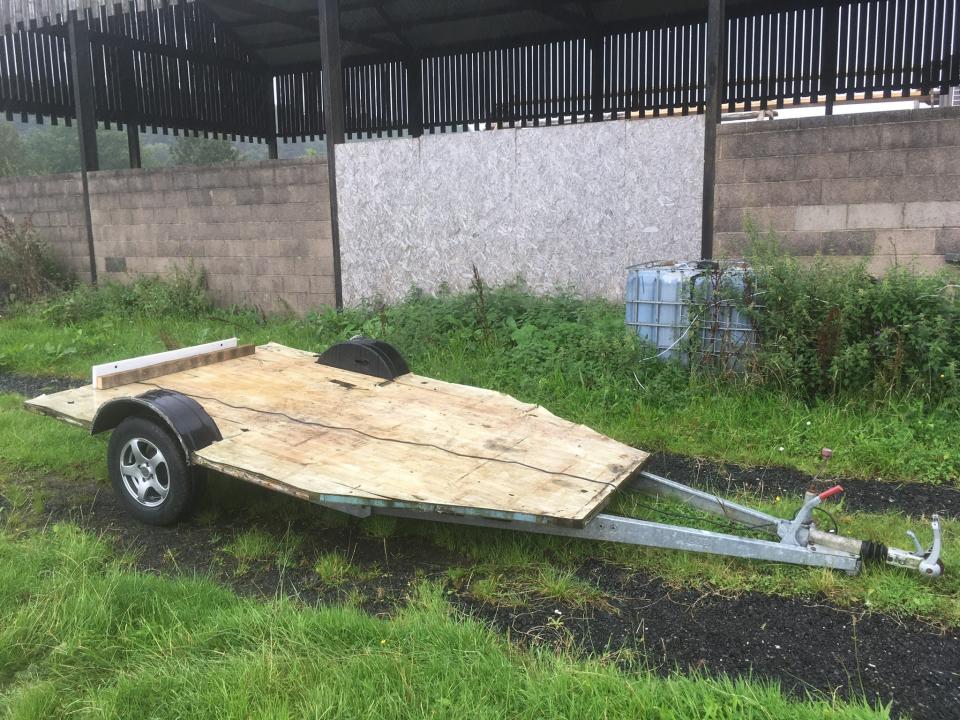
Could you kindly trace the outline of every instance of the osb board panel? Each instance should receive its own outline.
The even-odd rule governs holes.
[[[572,287],[584,295],[623,299],[627,266],[649,261],[698,257],[702,206],[704,117],[694,116],[561,125],[536,129],[502,129],[476,133],[450,133],[346,144],[337,163],[338,213],[345,304],[354,306],[369,298],[400,300],[415,286],[432,293],[446,285],[455,290],[469,290],[474,265],[492,286],[515,281],[519,275],[537,293]]]
[[[160,386],[196,398],[219,426],[225,439],[194,454],[194,462],[315,501],[468,513],[487,517],[581,525],[599,510],[619,487],[647,460],[647,454],[555,416],[544,409],[489,390],[453,384],[409,374],[391,382],[315,364],[315,355],[270,343],[257,349],[257,354],[109,390],[86,387],[29,401],[29,408],[89,427],[100,404],[117,397],[133,396]]]

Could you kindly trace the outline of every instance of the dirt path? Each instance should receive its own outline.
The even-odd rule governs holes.
[[[689,590],[677,591],[642,573],[628,573],[593,559],[578,567],[578,576],[602,588],[609,607],[582,609],[537,599],[522,607],[492,606],[449,586],[451,602],[461,611],[488,622],[521,644],[572,647],[599,654],[628,649],[664,674],[675,668],[767,678],[778,681],[788,691],[802,695],[806,690],[864,696],[873,701],[894,702],[894,708],[919,720],[952,719],[960,702],[960,632],[942,632],[919,623],[907,625],[885,615],[846,610],[822,603],[750,593],[731,598]],[[446,569],[471,563],[423,540],[398,533],[384,540],[367,536],[352,523],[332,529],[312,520],[309,506],[280,497],[290,508],[276,506],[278,496],[254,487],[244,489],[245,503],[271,503],[278,512],[258,515],[257,526],[277,539],[291,532],[303,539],[290,567],[281,568],[271,561],[252,562],[245,570],[222,549],[237,533],[250,529],[252,523],[241,515],[211,517],[211,508],[202,506],[195,518],[174,528],[151,528],[128,518],[108,487],[47,478],[41,481],[45,512],[36,522],[71,520],[110,539],[120,551],[133,551],[140,569],[147,572],[209,576],[244,595],[261,598],[289,595],[308,605],[341,601],[350,594],[361,599],[361,607],[374,614],[389,614],[407,601],[412,587],[423,577],[447,583]],[[312,559],[331,550],[345,553],[355,566],[373,570],[369,579],[335,588],[324,586],[311,568]]]
[[[28,398],[32,398],[42,394],[51,394],[84,385],[84,381],[68,378],[51,378],[39,377],[10,373],[0,372],[0,393],[16,393]]]
[[[751,593],[731,598],[666,588],[657,579],[638,574],[624,575],[612,567],[592,561],[580,570],[582,575],[595,581],[611,598],[612,611],[590,610],[586,612],[547,603],[518,612],[510,609],[483,607],[458,599],[462,608],[529,642],[563,642],[556,620],[562,619],[564,629],[580,647],[598,654],[626,647],[640,651],[662,672],[676,667],[778,680],[786,690],[800,694],[806,689],[867,697],[871,702],[894,702],[895,712],[905,712],[916,719],[955,718],[960,699],[960,636],[955,632],[945,634],[920,626],[908,627],[885,615],[856,613],[823,604]]]
[[[744,489],[769,497],[782,496],[801,496],[807,488],[822,488],[841,483],[845,489],[843,500],[845,509],[852,512],[885,512],[898,511],[910,516],[929,515],[935,511],[945,517],[960,518],[960,489],[951,486],[892,482],[832,477],[826,474],[821,478],[816,478],[795,469],[780,467],[748,467],[658,452],[650,459],[645,470],[721,493]]]

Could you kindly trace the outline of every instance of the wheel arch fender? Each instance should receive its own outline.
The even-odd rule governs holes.
[[[164,389],[155,389],[134,397],[117,398],[104,404],[98,409],[91,426],[92,435],[114,430],[125,419],[132,416],[146,417],[167,428],[183,450],[186,461],[190,465],[192,453],[223,439],[216,423],[199,403],[184,394]]]

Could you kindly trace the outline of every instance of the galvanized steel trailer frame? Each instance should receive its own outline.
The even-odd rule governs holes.
[[[914,543],[914,551],[910,552],[819,530],[812,520],[813,511],[825,500],[843,491],[842,487],[836,486],[819,494],[810,494],[796,516],[791,519],[783,519],[642,470],[626,489],[647,495],[679,501],[703,512],[719,516],[753,530],[764,532],[779,539],[765,540],[602,513],[594,517],[582,529],[517,520],[500,520],[466,515],[395,508],[318,503],[326,507],[358,517],[377,515],[495,529],[501,529],[589,540],[598,540],[633,545],[826,568],[858,575],[865,559],[913,570],[930,577],[941,576],[944,568],[940,557],[942,537],[938,515],[932,515],[933,543],[925,552],[912,531],[907,533]]]

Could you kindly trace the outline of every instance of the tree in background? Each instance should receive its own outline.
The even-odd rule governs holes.
[[[241,160],[241,154],[228,139],[213,140],[200,137],[179,136],[170,151],[171,165],[209,165],[230,162],[235,162]]]
[[[20,164],[22,160],[22,145],[19,133],[14,125],[10,124],[0,124],[0,177],[16,175],[19,171]]]
[[[142,143],[141,148],[141,153],[142,167],[147,169],[168,167],[172,164],[171,155],[171,150],[172,144],[161,142],[142,142],[145,136],[141,136]]]
[[[38,127],[0,121],[0,176],[57,174],[80,171],[79,144],[76,128],[63,125]],[[178,165],[207,165],[244,160],[244,154],[227,139],[215,140],[182,136],[175,138],[163,136],[142,144],[142,162],[144,168],[157,168]],[[129,169],[129,158],[126,132],[102,129],[98,129],[98,150],[100,170]]]
[[[50,174],[75,172],[80,170],[80,160],[79,141],[76,127],[55,126],[50,125],[25,134],[21,139],[22,148],[21,155],[22,159],[17,168],[20,174]],[[100,129],[97,134],[100,169],[106,170],[129,168],[128,148],[125,133]]]

